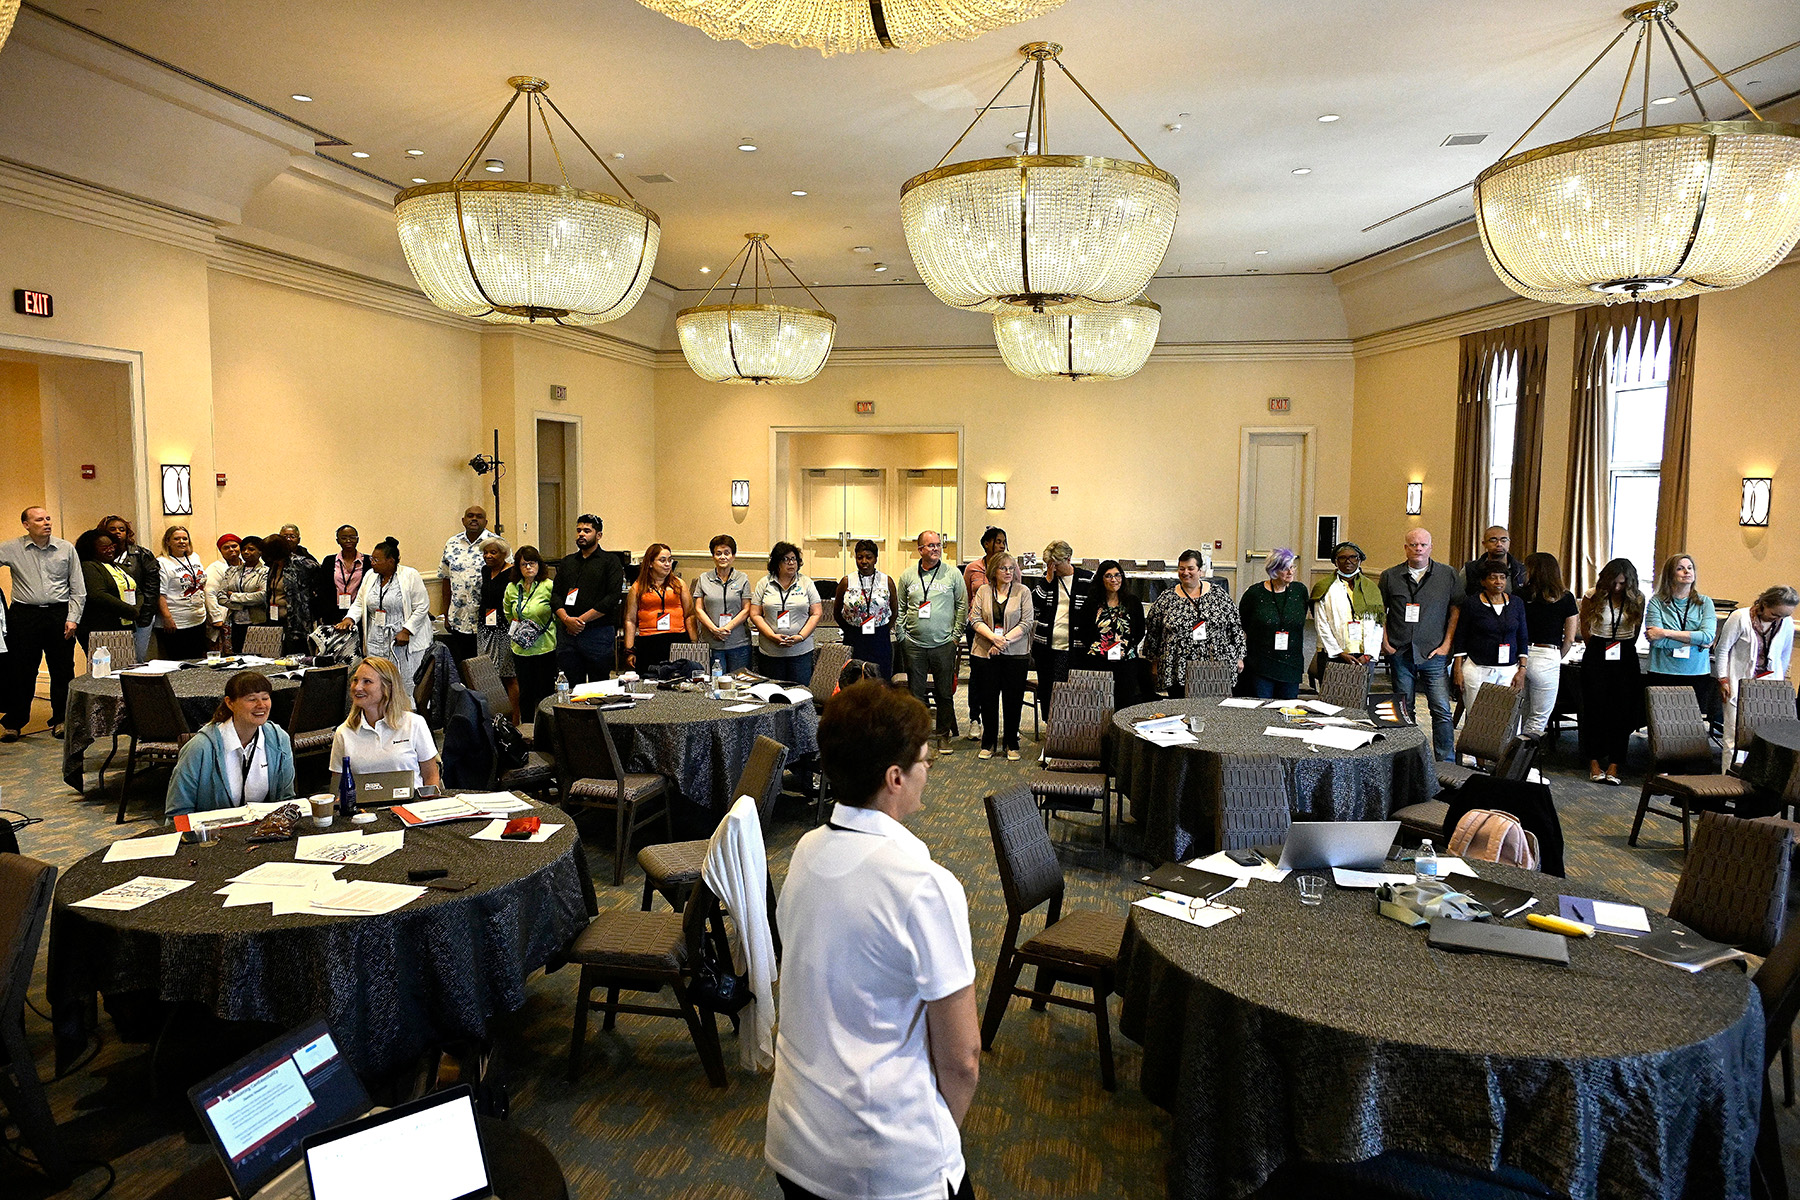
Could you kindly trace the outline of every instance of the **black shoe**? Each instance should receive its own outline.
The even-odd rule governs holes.
[[[0,743],[14,743],[20,740],[20,731],[8,728],[2,733],[0,733]]]
[[[50,735],[55,739],[60,740],[64,737],[64,728],[62,723],[54,723],[49,728]]]

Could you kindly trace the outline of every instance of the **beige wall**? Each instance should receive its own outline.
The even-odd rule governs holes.
[[[0,361],[0,427],[9,431],[7,452],[0,455],[0,534],[7,538],[17,536],[13,527],[17,514],[29,505],[45,504],[45,479],[41,437],[34,436],[40,429],[40,403],[38,366],[27,362]]]
[[[101,516],[133,513],[137,478],[129,436],[119,436],[130,429],[131,411],[129,370],[124,363],[44,358],[39,363],[44,499],[59,519],[59,534],[72,540],[81,529],[94,526]],[[161,526],[153,521],[149,529],[136,525],[144,545],[156,546]],[[95,466],[94,479],[82,479],[82,465]],[[153,465],[145,468],[159,477]]]
[[[1384,568],[1400,560],[1405,531],[1418,524],[1430,529],[1441,543],[1449,541],[1459,343],[1453,338],[1358,359],[1355,364],[1355,389],[1359,411],[1352,451],[1355,469],[1351,483],[1349,516],[1343,535],[1362,546],[1372,567]],[[1406,485],[1413,481],[1423,482],[1422,513],[1416,517],[1405,513]],[[1444,558],[1439,547],[1433,556]]]

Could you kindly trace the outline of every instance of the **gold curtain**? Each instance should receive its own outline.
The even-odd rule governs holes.
[[[1658,306],[1666,311],[1666,335],[1671,341],[1670,366],[1655,543],[1657,564],[1686,549],[1691,466],[1690,445],[1698,297],[1692,296]]]
[[[1538,538],[1549,317],[1510,327],[1519,332],[1518,341],[1520,359],[1508,523],[1513,555],[1521,559],[1538,548]]]
[[[1478,555],[1488,513],[1490,439],[1489,422],[1490,390],[1497,365],[1504,367],[1516,360],[1519,373],[1518,405],[1515,416],[1514,465],[1510,496],[1509,528],[1516,553],[1522,556],[1535,542],[1538,509],[1537,491],[1540,474],[1544,386],[1548,317],[1466,335],[1460,341],[1455,473],[1448,559],[1454,566]]]

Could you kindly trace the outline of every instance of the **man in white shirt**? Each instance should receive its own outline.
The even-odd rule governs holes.
[[[793,853],[779,905],[784,950],[778,1031],[764,1151],[787,1200],[961,1200],[974,1196],[959,1131],[979,1076],[980,1034],[973,989],[975,974],[963,887],[901,823],[919,810],[930,762],[931,717],[921,702],[876,680],[847,687],[827,703],[818,734],[822,766],[839,800],[828,823],[802,836]]]
[[[480,616],[480,596],[484,568],[483,543],[497,536],[488,530],[485,510],[480,505],[472,505],[465,510],[462,532],[450,538],[446,544],[440,564],[447,644],[458,661],[472,657],[477,651],[476,629]]]

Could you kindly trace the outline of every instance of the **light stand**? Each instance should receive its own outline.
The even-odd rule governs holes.
[[[496,533],[504,533],[504,525],[501,518],[500,481],[505,463],[499,457],[499,430],[494,429],[494,451],[492,455],[477,455],[468,461],[468,465],[479,476],[485,476],[491,472],[494,476],[491,488],[494,500],[494,524]]]

